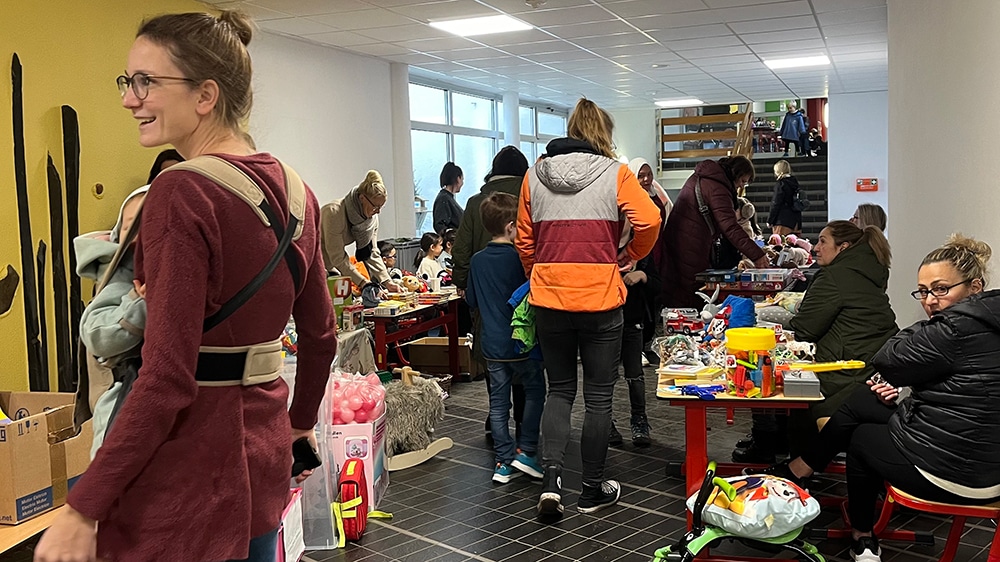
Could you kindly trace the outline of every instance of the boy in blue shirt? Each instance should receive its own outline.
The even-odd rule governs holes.
[[[514,311],[508,301],[514,291],[526,282],[524,270],[513,243],[516,232],[517,199],[508,193],[494,192],[480,206],[483,225],[493,238],[487,247],[472,257],[466,295],[470,308],[478,309],[481,320],[482,351],[487,362],[490,381],[490,421],[496,456],[496,464],[492,481],[505,484],[523,472],[535,478],[542,478],[543,472],[537,457],[540,422],[545,400],[545,384],[541,361],[519,352],[512,336],[511,322]],[[511,405],[511,384],[516,380],[524,385],[525,403],[520,436],[516,443],[510,434],[508,424]]]

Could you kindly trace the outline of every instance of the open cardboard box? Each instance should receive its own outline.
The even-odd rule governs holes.
[[[0,404],[5,412],[11,412],[12,423],[0,426],[0,473],[6,476],[0,480],[0,524],[17,524],[64,504],[69,490],[89,464],[91,443],[93,438],[90,422],[86,423],[78,435],[73,434],[73,395],[69,393],[0,392]]]
[[[403,344],[408,352],[409,361],[413,369],[423,373],[446,374],[450,373],[448,348],[448,337],[425,337]],[[460,373],[471,373],[471,345],[467,338],[460,336],[458,347]]]

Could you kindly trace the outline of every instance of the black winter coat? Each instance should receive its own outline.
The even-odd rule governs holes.
[[[779,225],[798,230],[801,226],[801,212],[794,209],[794,201],[800,189],[798,181],[794,176],[787,176],[777,181],[770,209],[768,224],[773,227]]]
[[[889,422],[890,435],[898,448],[914,466],[945,481],[972,488],[1000,487],[1000,290],[994,290],[970,297],[900,332],[888,341],[874,358],[874,366],[890,384],[897,387],[910,386],[913,393],[903,400]]]

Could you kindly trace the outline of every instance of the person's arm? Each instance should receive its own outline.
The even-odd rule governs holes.
[[[372,247],[371,254],[368,260],[364,262],[371,277],[371,281],[381,286],[390,280],[390,276],[378,249],[378,220],[376,216],[373,233],[371,239]]]
[[[526,276],[530,279],[531,272],[535,257],[535,246],[531,208],[529,180],[532,174],[530,169],[523,180],[519,198],[516,226],[517,230],[515,241],[515,246],[518,251]]]
[[[201,343],[208,282],[212,267],[212,255],[207,240],[222,238],[212,214],[205,211],[212,203],[196,196],[176,197],[173,189],[150,190],[144,205],[139,253],[137,257],[137,277],[146,285],[148,318],[143,347],[142,375],[135,382],[116,419],[114,431],[109,432],[88,469],[69,493],[67,503],[78,512],[94,520],[105,520],[129,483],[136,479],[162,444],[168,440],[180,413],[194,402],[198,394],[195,372]],[[189,186],[185,193],[196,193],[202,190]],[[191,172],[178,172],[181,177],[195,175]],[[197,183],[197,179],[187,179],[185,183]]]
[[[445,198],[443,190],[438,193],[434,201],[432,213],[434,231],[439,234],[443,234],[444,230],[448,227],[448,223],[450,219],[450,208],[449,203]]]
[[[146,323],[147,312],[145,299],[139,296],[134,289],[132,267],[119,267],[112,279],[102,291],[96,295],[84,311],[80,323],[80,336],[90,354],[102,358],[112,358],[128,351],[141,344]]]
[[[782,208],[783,196],[782,181],[779,179],[775,186],[774,192],[770,208],[768,220],[768,225],[772,227],[775,226]]]
[[[720,183],[710,180],[702,180],[701,185],[703,196],[712,213],[715,223],[724,236],[745,256],[752,261],[756,262],[765,256],[764,252],[738,223],[729,190]]]
[[[828,270],[820,270],[803,298],[798,311],[790,321],[790,325],[795,334],[795,339],[808,342],[815,342],[822,338],[829,330],[844,307],[843,297],[835,279],[830,275]]]
[[[470,309],[478,309],[478,303],[474,280],[475,276],[475,270],[470,267],[469,273],[468,284],[465,291],[465,299]]]
[[[289,413],[292,429],[311,429],[316,425],[318,412],[337,347],[336,320],[326,277],[320,245],[316,243],[313,247],[304,253],[310,262],[303,286],[294,303],[292,311],[298,338],[298,346],[295,388]],[[317,232],[319,228],[318,207],[314,195],[309,191],[309,201]]]
[[[955,362],[962,354],[957,343],[960,337],[947,317],[935,316],[929,320],[923,321],[901,331],[887,341],[874,357],[872,362],[875,369],[893,387],[916,386],[942,380],[956,372]]]
[[[621,165],[618,172],[617,205],[632,225],[634,236],[626,247],[626,251],[631,259],[638,261],[648,255],[656,242],[659,235],[661,218],[659,209],[639,183],[635,176],[625,165]]]
[[[473,234],[476,227],[473,223],[478,214],[470,211],[464,214],[456,232],[456,237],[452,252],[453,267],[452,276],[452,281],[454,285],[460,289],[466,289],[469,272],[469,266],[472,254]]]
[[[350,277],[357,287],[363,286],[368,280],[357,271],[351,263],[348,255],[345,250],[347,243],[346,237],[347,227],[346,208],[343,202],[336,212],[329,206],[324,206],[321,211],[321,229],[323,253],[326,270],[336,269],[341,275]]]

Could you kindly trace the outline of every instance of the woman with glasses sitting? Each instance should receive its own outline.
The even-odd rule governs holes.
[[[383,289],[395,292],[401,291],[401,287],[391,278],[378,248],[378,215],[387,200],[387,190],[378,171],[370,170],[362,182],[343,198],[323,206],[321,210],[322,250],[327,270],[335,270],[342,275],[349,276],[354,284],[361,288],[370,283],[375,283]],[[344,248],[352,243],[356,245],[355,254],[356,261],[364,263],[370,275],[370,280],[357,270],[348,257]]]
[[[959,504],[988,504],[1000,498],[1000,418],[996,413],[1000,408],[1000,291],[984,291],[987,281],[986,272],[992,249],[987,244],[956,234],[943,246],[926,255],[918,271],[918,288],[910,294],[919,301],[928,317],[892,337],[876,355],[872,363],[879,373],[868,382],[870,389],[857,392],[832,417],[809,452],[789,462],[769,468],[769,473],[797,480],[825,468],[838,452],[847,451],[848,506],[852,528],[852,558],[857,561],[879,562],[880,548],[872,533],[877,498],[886,481],[905,492],[928,501]],[[911,393],[896,404],[900,387],[910,387]]]

